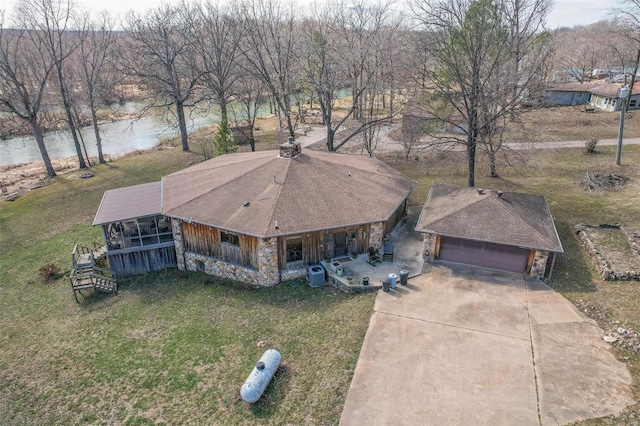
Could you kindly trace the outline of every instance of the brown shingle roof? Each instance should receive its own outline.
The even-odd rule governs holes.
[[[446,184],[433,184],[416,226],[417,231],[515,246],[558,252],[564,252],[544,196],[532,195],[505,191],[500,199],[493,190],[484,190],[484,195],[478,195],[476,188],[464,187]]]
[[[161,210],[161,186],[160,181],[105,191],[101,203],[94,219],[93,225],[98,225],[130,219],[160,214]]]
[[[557,83],[549,86],[547,90],[551,91],[562,92],[588,92],[592,89],[602,85],[604,83]]]
[[[407,196],[416,183],[373,158],[308,150],[292,158],[280,158],[277,151],[265,151],[224,155],[166,176],[162,180],[163,202],[162,211],[165,215],[259,237],[283,235],[386,220]]]
[[[613,98],[618,98],[620,90],[623,85],[612,83],[606,83],[599,85],[590,89],[589,92],[598,95]]]

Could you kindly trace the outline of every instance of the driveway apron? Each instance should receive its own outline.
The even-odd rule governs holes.
[[[633,402],[630,389],[631,378],[625,366],[616,360],[602,340],[602,331],[590,320],[581,315],[570,302],[540,281],[527,281],[519,274],[443,262],[427,266],[427,272],[390,292],[379,292],[342,415],[341,425],[461,425],[553,425],[617,413]]]

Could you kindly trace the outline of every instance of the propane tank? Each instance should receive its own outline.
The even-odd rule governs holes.
[[[268,349],[256,364],[244,383],[241,388],[240,393],[242,400],[249,403],[254,403],[258,401],[273,377],[279,366],[281,361],[281,355],[276,349]]]

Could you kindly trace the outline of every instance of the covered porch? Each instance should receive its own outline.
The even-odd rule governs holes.
[[[415,206],[407,209],[407,215],[402,218],[394,230],[384,240],[388,248],[390,243],[393,247],[392,256],[385,256],[382,248],[379,253],[380,262],[370,262],[369,254],[359,254],[356,258],[347,256],[333,258],[329,261],[322,261],[321,265],[325,268],[327,281],[325,285],[331,285],[347,292],[355,292],[379,289],[382,285],[382,280],[394,272],[398,277],[397,285],[400,285],[399,279],[400,271],[404,270],[408,271],[408,276],[413,277],[421,274],[424,266],[424,258],[422,254],[423,244],[423,235],[414,230],[421,210],[421,206]],[[362,280],[368,278],[368,284],[364,285]],[[341,268],[341,274],[337,268]]]

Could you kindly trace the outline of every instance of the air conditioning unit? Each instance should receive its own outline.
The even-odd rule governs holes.
[[[310,287],[319,287],[324,286],[325,282],[325,273],[324,268],[320,265],[313,265],[308,268],[308,279]]]

